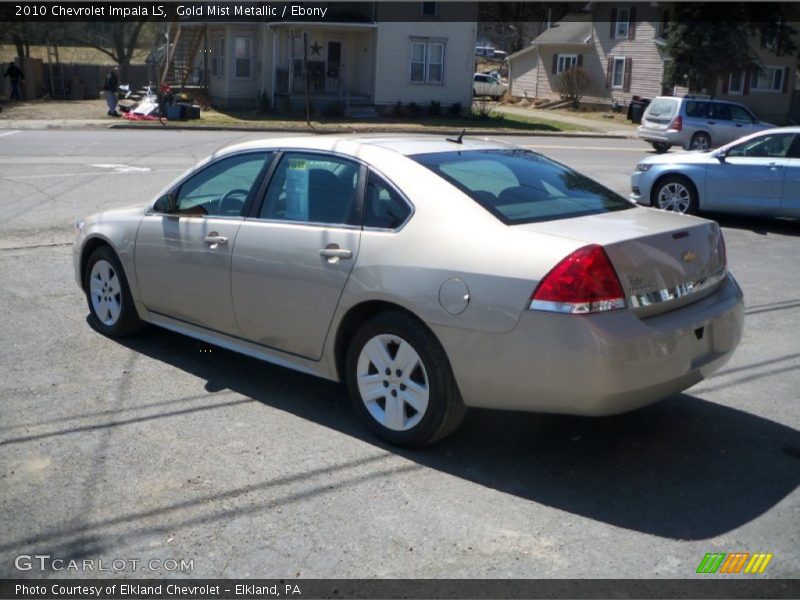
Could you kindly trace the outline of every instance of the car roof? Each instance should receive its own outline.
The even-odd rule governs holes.
[[[221,156],[232,153],[251,150],[300,149],[333,152],[359,157],[367,155],[370,151],[383,150],[406,156],[412,155],[455,151],[505,149],[510,146],[502,143],[476,139],[464,138],[461,143],[448,140],[446,134],[439,136],[385,136],[339,135],[299,136],[291,137],[255,140],[227,147],[219,151],[215,156]]]

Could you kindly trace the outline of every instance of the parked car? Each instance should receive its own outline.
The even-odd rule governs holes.
[[[638,203],[680,213],[696,213],[704,210],[769,216],[800,217],[800,126],[771,129],[751,135],[711,152],[687,152],[648,157],[639,163],[631,177],[632,194],[630,198]]]
[[[474,96],[489,96],[496,100],[500,98],[504,94],[509,85],[503,83],[496,77],[490,74],[474,73],[473,90]]]
[[[776,125],[760,121],[743,105],[731,102],[692,97],[664,97],[656,97],[649,105],[642,116],[641,126],[637,130],[637,136],[651,144],[658,153],[667,152],[673,146],[679,146],[688,150],[704,150],[726,144],[745,135],[773,127]]]
[[[422,445],[442,438],[457,428],[468,406],[600,416],[628,411],[673,395],[702,380],[727,362],[741,338],[743,319],[742,292],[727,270],[722,232],[715,222],[641,208],[584,176],[533,151],[493,142],[430,138],[361,138],[321,136],[247,142],[218,152],[172,183],[147,204],[99,213],[79,224],[74,250],[74,273],[87,299],[92,327],[109,336],[131,335],[149,323],[276,364],[346,384],[356,412],[375,434],[397,445]]]
[[[495,48],[489,45],[475,45],[475,55],[479,56],[492,57],[494,56]]]

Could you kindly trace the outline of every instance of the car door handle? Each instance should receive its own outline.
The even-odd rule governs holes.
[[[343,249],[336,247],[334,248],[324,248],[319,250],[320,256],[328,258],[337,258],[348,259],[352,257],[352,251],[348,249]]]
[[[716,121],[712,121],[710,120],[709,119],[708,124],[712,125],[716,124]]]
[[[781,166],[775,163],[769,163],[768,166],[769,169],[773,171],[778,170],[780,167]]]
[[[214,232],[204,237],[204,242],[214,248],[219,245],[227,245],[228,241],[228,237],[220,236]]]

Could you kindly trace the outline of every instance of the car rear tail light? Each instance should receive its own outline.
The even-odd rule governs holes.
[[[626,306],[623,290],[618,277],[604,249],[598,245],[589,245],[575,251],[560,262],[542,279],[531,297],[529,309],[572,314],[587,314],[622,309]]]
[[[673,119],[668,128],[672,130],[679,131],[683,130],[682,129],[682,116],[678,116]]]

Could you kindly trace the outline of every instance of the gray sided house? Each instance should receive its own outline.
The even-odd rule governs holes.
[[[445,3],[416,2],[403,4],[355,3],[328,5],[331,9],[324,22],[295,22],[181,23],[182,34],[199,39],[192,61],[193,68],[189,83],[206,82],[209,98],[214,105],[232,107],[254,106],[263,95],[276,107],[303,105],[307,93],[316,109],[337,103],[342,109],[379,108],[415,102],[423,108],[436,100],[443,108],[458,102],[466,109],[471,104],[476,22],[454,21],[463,15],[463,7]],[[201,33],[188,33],[192,28]]]
[[[531,45],[508,57],[511,96],[555,100],[561,96],[556,82],[560,73],[573,66],[581,66],[588,72],[591,83],[583,99],[583,103],[607,106],[615,104],[628,105],[633,96],[652,98],[661,95],[682,95],[688,91],[684,88],[671,88],[664,84],[665,66],[670,59],[665,50],[665,39],[668,26],[665,9],[656,5],[595,4],[591,15],[577,14],[569,15],[536,38]],[[744,72],[720,74],[715,89],[705,91],[716,98],[727,99],[747,105],[762,119],[783,124],[800,105],[797,75],[797,56],[777,56],[754,42],[754,51],[759,59]]]

